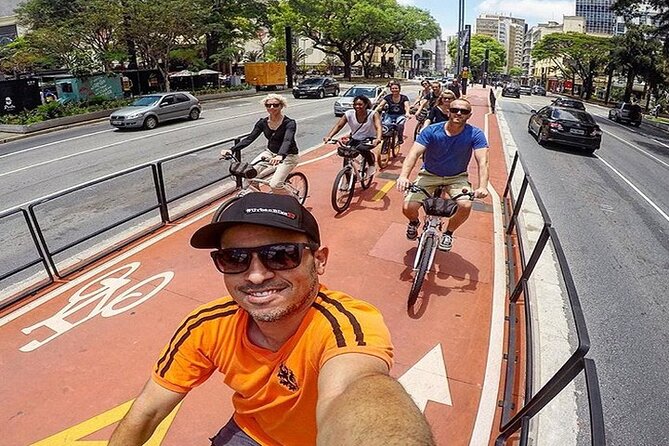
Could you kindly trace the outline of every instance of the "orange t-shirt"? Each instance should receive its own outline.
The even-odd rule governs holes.
[[[163,351],[154,369],[152,379],[160,385],[175,392],[185,393],[203,382],[217,369],[224,375],[224,382],[235,391],[232,400],[235,410],[234,419],[241,429],[261,444],[270,446],[311,445],[316,443],[316,409],[319,370],[326,361],[338,355],[353,352],[363,353],[382,358],[391,368],[393,351],[389,332],[379,311],[370,304],[323,286],[297,331],[276,353],[252,344],[247,335],[248,315],[228,296],[199,307],[186,318]]]

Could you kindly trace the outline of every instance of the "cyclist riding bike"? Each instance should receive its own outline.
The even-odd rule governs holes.
[[[425,128],[432,124],[448,121],[449,117],[449,110],[451,102],[456,99],[454,93],[448,90],[442,92],[437,100],[435,106],[430,111],[422,126]]]
[[[459,194],[464,189],[473,190],[468,178],[467,169],[472,153],[478,164],[478,185],[473,189],[475,198],[485,198],[488,194],[487,188],[489,175],[488,144],[483,131],[467,123],[472,111],[471,105],[467,99],[459,99],[451,102],[449,112],[449,120],[440,125],[431,125],[423,130],[411,148],[403,164],[397,183],[398,190],[406,191],[412,183],[408,178],[420,157],[424,155],[424,163],[417,177],[415,184],[433,193],[437,186],[444,186],[449,198]],[[471,201],[465,199],[458,201],[458,210],[448,221],[447,228],[439,243],[439,250],[451,251],[454,231],[467,220],[471,211]],[[408,193],[402,211],[409,221],[406,233],[407,239],[414,240],[418,237],[419,211],[424,196],[419,193]]]
[[[387,108],[382,118],[382,122],[383,126],[388,126],[394,123],[397,127],[398,137],[398,143],[402,145],[405,121],[411,117],[410,110],[410,103],[407,96],[400,93],[401,87],[398,81],[391,81],[390,88],[391,94],[386,95],[380,102],[374,111],[379,112]]]
[[[297,125],[295,120],[283,115],[283,109],[287,107],[287,101],[283,96],[276,94],[269,94],[261,100],[269,115],[257,121],[251,133],[230,149],[221,150],[221,156],[225,157],[250,145],[262,134],[267,138],[267,149],[263,151],[252,160],[251,164],[255,164],[264,159],[268,160],[270,166],[277,166],[270,180],[270,186],[274,193],[283,193],[283,184],[290,173],[298,164],[298,149],[295,137]]]
[[[365,159],[369,165],[367,175],[370,176],[374,174],[375,170],[375,156],[373,149],[381,142],[382,134],[382,128],[379,115],[371,111],[372,105],[371,100],[362,94],[354,98],[353,102],[354,110],[347,110],[323,139],[324,143],[330,141],[347,123],[351,131],[349,135],[350,140],[349,145],[353,148],[357,149]]]

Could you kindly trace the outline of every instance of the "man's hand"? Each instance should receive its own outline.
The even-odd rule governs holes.
[[[222,149],[220,153],[220,158],[225,159],[230,157],[232,153],[232,151],[228,149]]]
[[[283,161],[283,157],[279,155],[276,155],[269,160],[269,164],[273,166],[275,166],[279,164]]]
[[[410,186],[411,182],[408,178],[404,177],[399,177],[396,182],[396,186],[398,190],[403,192],[407,190]]]
[[[382,140],[377,138],[372,141],[372,143],[375,147],[376,146],[380,144],[381,144]]]
[[[476,188],[474,192],[474,197],[477,198],[485,198],[488,196],[488,192],[487,188]]]

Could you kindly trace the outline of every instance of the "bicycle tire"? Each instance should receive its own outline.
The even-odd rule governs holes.
[[[346,210],[349,206],[353,197],[355,186],[356,178],[350,167],[345,167],[338,172],[333,183],[331,194],[331,203],[333,208],[336,212],[338,214]]]
[[[360,184],[363,190],[364,190],[368,189],[371,185],[374,175],[373,173],[371,176],[367,175],[369,168],[367,160],[363,157],[363,158],[361,162],[361,175],[365,175],[360,177]]]
[[[430,236],[425,239],[422,249],[420,251],[420,257],[417,270],[409,293],[407,305],[408,309],[411,309],[415,303],[422,287],[428,268],[433,249],[435,249],[434,245],[436,241],[435,238]]]
[[[390,137],[386,135],[383,140],[379,155],[379,168],[383,169],[383,168],[387,167],[390,161],[391,152],[390,145]]]
[[[420,120],[418,121],[417,122],[414,131],[414,141],[416,140],[420,130],[422,129],[424,123],[425,122]]]
[[[300,204],[304,204],[308,195],[308,191],[309,187],[307,177],[301,172],[291,172],[286,178],[285,182],[289,184],[291,191],[296,198]]]
[[[392,135],[391,152],[392,158],[396,158],[399,155],[400,151],[400,144],[398,143],[399,137],[397,131]]]

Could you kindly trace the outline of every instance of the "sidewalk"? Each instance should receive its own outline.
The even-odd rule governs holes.
[[[371,302],[382,311],[394,338],[396,363],[391,373],[401,381],[427,415],[439,445],[488,445],[498,396],[505,290],[504,248],[499,246],[499,203],[492,197],[502,194],[507,174],[495,115],[485,124],[488,91],[475,87],[468,92],[475,111],[470,123],[488,129],[491,148],[491,197],[477,203],[468,222],[456,234],[452,252],[437,254],[433,270],[427,277],[423,294],[412,311],[406,311],[406,300],[412,278],[411,266],[416,244],[405,239],[405,220],[401,212],[402,195],[393,188],[403,156],[375,176],[371,189],[356,192],[350,209],[337,217],[330,206],[330,185],[342,162],[328,146],[304,155],[299,169],[309,177],[310,189],[307,205],[321,224],[322,238],[332,251],[323,283]],[[6,385],[0,417],[13,427],[3,437],[3,445],[66,445],[78,440],[105,441],[144,383],[163,345],[167,342],[183,317],[193,308],[225,293],[222,280],[206,253],[189,247],[188,241],[193,231],[208,221],[214,207],[162,231],[41,294],[34,302],[0,319],[0,377]],[[204,444],[231,416],[230,393],[219,376],[213,376],[192,393],[147,445]],[[476,176],[475,163],[471,164],[469,174]],[[413,134],[413,119],[405,132]],[[411,143],[404,143],[404,154]]]

